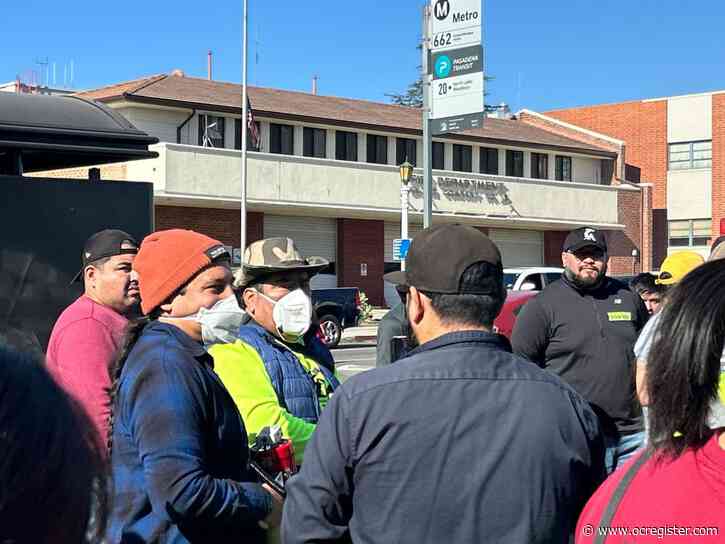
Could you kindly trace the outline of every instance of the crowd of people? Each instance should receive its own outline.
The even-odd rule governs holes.
[[[492,328],[506,298],[501,252],[488,237],[473,227],[448,224],[425,229],[412,240],[404,271],[387,274],[403,300],[381,323],[378,346],[379,367],[339,383],[332,354],[317,336],[309,280],[329,264],[323,259],[302,255],[291,238],[267,238],[247,246],[236,275],[224,244],[201,233],[177,229],[154,232],[140,242],[119,229],[92,234],[82,249],[82,267],[77,277],[85,292],[56,319],[44,360],[0,346],[0,543],[64,543],[319,542],[406,542],[599,543],[725,541],[725,242],[716,239],[708,262],[688,250],[669,255],[658,274],[640,274],[628,285],[607,275],[609,252],[605,233],[590,227],[569,232],[562,249],[563,275],[522,308],[510,342]],[[292,446],[299,470],[281,491],[252,470],[250,446],[266,427],[277,427]]]

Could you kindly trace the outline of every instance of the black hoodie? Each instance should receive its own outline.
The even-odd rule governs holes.
[[[584,289],[574,284],[563,275],[562,279],[549,285],[536,297],[527,303],[517,318],[512,336],[514,352],[555,373],[575,388],[594,408],[600,416],[605,430],[613,431],[612,424],[621,434],[629,434],[642,430],[641,408],[636,400],[633,346],[648,317],[646,309],[639,296],[630,292],[624,283],[607,277],[594,288]]]

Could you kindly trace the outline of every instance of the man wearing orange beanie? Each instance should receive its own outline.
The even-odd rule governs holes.
[[[109,542],[264,542],[264,528],[280,524],[281,499],[268,488],[257,483],[247,468],[249,456],[246,431],[233,401],[213,371],[213,361],[204,348],[238,327],[242,315],[231,288],[230,256],[220,242],[187,229],[154,232],[143,240],[133,266],[139,277],[141,308],[146,317],[130,326],[125,345],[112,374],[111,459],[115,493],[107,537]]]

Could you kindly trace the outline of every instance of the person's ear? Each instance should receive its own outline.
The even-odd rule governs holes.
[[[408,316],[411,323],[418,326],[423,319],[425,312],[422,296],[420,292],[414,287],[410,287],[408,294]]]
[[[567,261],[567,254],[566,252],[562,252],[561,255],[562,263],[563,267],[566,267]]]
[[[98,270],[92,265],[89,265],[85,267],[83,274],[84,278],[84,284],[87,286],[93,286],[96,278],[98,274]]]
[[[253,289],[247,288],[242,291],[242,298],[246,310],[250,315],[254,315],[255,311],[255,306],[254,302],[256,298],[257,292]]]

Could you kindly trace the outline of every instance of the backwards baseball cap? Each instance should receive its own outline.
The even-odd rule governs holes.
[[[143,240],[133,264],[134,270],[138,273],[142,313],[146,315],[159,306],[186,284],[199,272],[217,260],[225,258],[232,260],[227,250],[220,242],[205,235],[190,230],[172,229],[152,233]]]
[[[574,252],[588,246],[594,246],[607,254],[607,242],[603,231],[589,227],[584,227],[571,231],[566,238],[563,247],[563,251],[568,252]]]
[[[115,229],[107,229],[96,233],[89,238],[84,245],[82,256],[82,266],[80,270],[70,283],[79,282],[83,277],[85,268],[90,264],[101,259],[122,254],[136,254],[138,251],[138,242],[129,234],[123,231]],[[133,247],[123,247],[124,245]]]
[[[712,261],[721,259],[725,258],[725,240],[725,236],[719,236],[713,243],[710,248],[710,254],[707,261]]]
[[[691,251],[680,251],[670,255],[663,261],[658,278],[654,281],[658,285],[672,285],[678,283],[692,270],[705,262],[703,257],[698,253]]]
[[[496,245],[483,233],[472,227],[455,224],[448,224],[427,228],[414,237],[406,258],[406,271],[388,273],[383,278],[394,284],[408,287],[412,286],[421,291],[444,294],[474,294],[483,295],[501,292],[502,286],[501,277],[491,277],[489,281],[482,281],[480,285],[461,289],[461,279],[464,273],[471,265],[483,262],[489,263],[502,271],[501,255]]]

